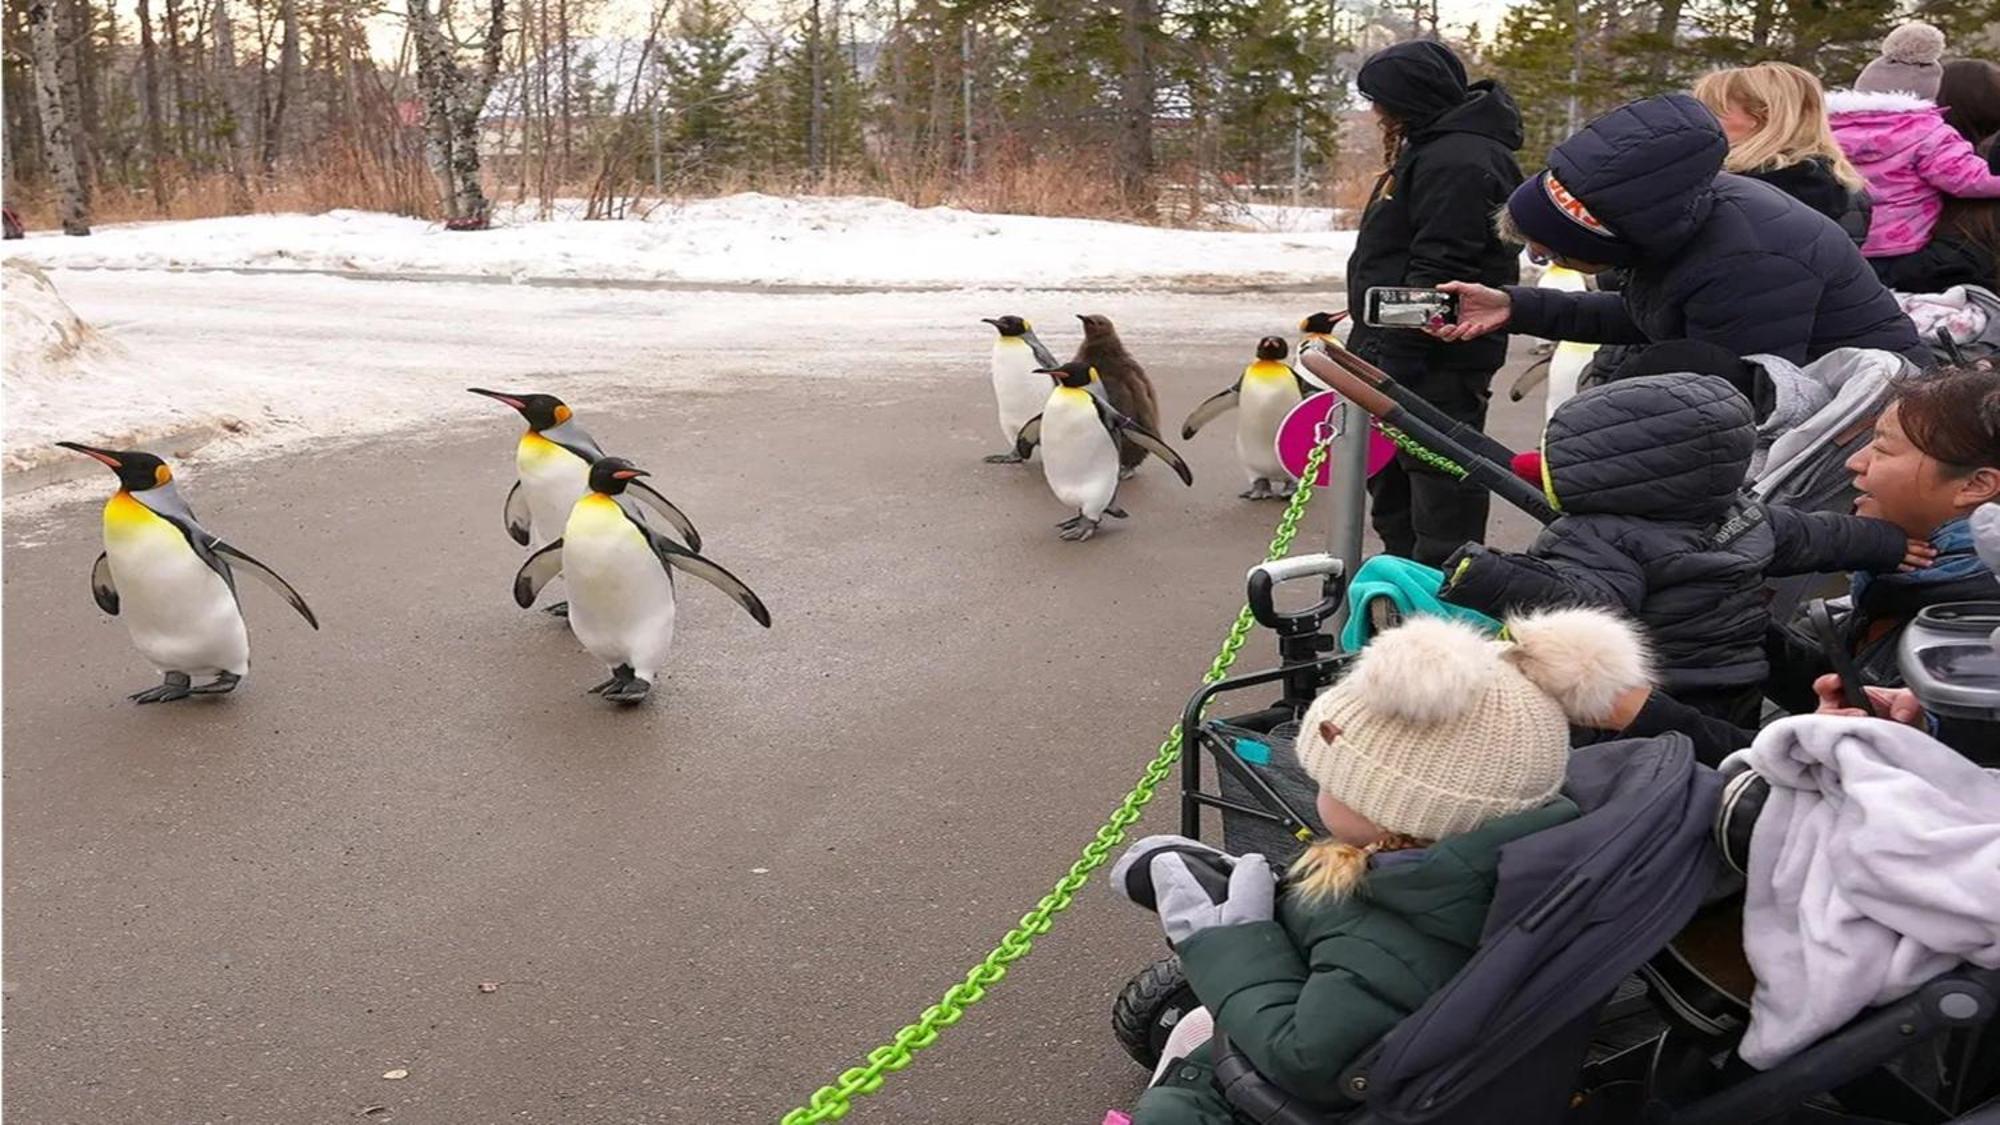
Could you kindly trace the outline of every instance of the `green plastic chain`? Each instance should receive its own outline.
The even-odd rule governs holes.
[[[1029,953],[1034,939],[1049,931],[1056,915],[1067,909],[1092,872],[1106,863],[1178,761],[1184,736],[1179,723],[1174,725],[1141,778],[1054,887],[1000,941],[998,945],[911,1024],[900,1029],[891,1041],[866,1053],[866,1064],[845,1070],[834,1084],[816,1089],[806,1104],[783,1115],[780,1125],[803,1125],[840,1120],[850,1112],[853,1099],[878,1092],[888,1074],[906,1069],[917,1053],[935,1042],[942,1028],[953,1026],[1005,976],[1009,965]],[[1287,555],[1313,491],[1313,483],[1327,452],[1322,444],[1313,448],[1301,479],[1277,527],[1265,561],[1275,561]],[[1226,677],[1255,622],[1247,605],[1242,608],[1202,682],[1210,685]]]
[[[1377,425],[1378,430],[1400,449],[1429,467],[1461,479],[1468,475],[1467,470],[1448,458],[1433,452],[1399,429],[1384,425]]]

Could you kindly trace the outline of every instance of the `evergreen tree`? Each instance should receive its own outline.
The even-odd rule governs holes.
[[[736,24],[732,14],[717,0],[691,0],[681,8],[673,36],[662,57],[666,108],[671,117],[671,146],[680,162],[695,169],[720,169],[735,160],[742,138],[735,119],[744,93],[735,72],[749,52],[735,43]]]

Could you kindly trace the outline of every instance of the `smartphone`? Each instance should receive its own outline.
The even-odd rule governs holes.
[[[1862,679],[1831,619],[1830,611],[1824,599],[1814,599],[1806,605],[1806,618],[1818,642],[1839,680],[1845,705],[1868,714],[1875,713]]]
[[[1371,287],[1365,292],[1364,323],[1374,327],[1419,329],[1457,322],[1458,295],[1429,288],[1403,287]]]

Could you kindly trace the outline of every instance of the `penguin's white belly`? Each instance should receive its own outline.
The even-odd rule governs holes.
[[[517,451],[517,468],[530,513],[532,543],[537,546],[551,541],[560,535],[576,503],[588,490],[589,466],[572,452],[531,433],[523,438]]]
[[[1246,473],[1253,482],[1258,479],[1280,482],[1290,479],[1276,455],[1275,442],[1280,424],[1301,399],[1294,382],[1262,384],[1246,380],[1239,397],[1237,437],[1237,453]]]
[[[993,353],[991,371],[999,424],[1004,440],[1011,446],[1024,425],[1042,411],[1051,387],[1049,376],[1035,372],[1035,362],[1031,351],[1024,343],[1007,341],[1004,337]]]
[[[650,545],[613,500],[594,493],[576,504],[564,528],[563,567],[569,598],[568,622],[582,645],[609,666],[630,665],[638,676],[650,682],[665,662],[672,643],[676,601],[671,578]]]
[[[1118,486],[1119,459],[1116,444],[1100,420],[1085,391],[1065,389],[1047,399],[1041,427],[1041,445],[1046,479],[1056,497],[1092,520],[1098,518],[1110,504]]]
[[[249,655],[247,633],[238,602],[220,575],[197,556],[181,530],[122,493],[107,506],[105,514],[105,544],[113,581],[118,589],[120,613],[137,651],[161,672],[179,672],[199,677],[225,671],[241,676],[248,673]]]

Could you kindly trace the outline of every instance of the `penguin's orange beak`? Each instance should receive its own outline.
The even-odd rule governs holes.
[[[616,479],[627,480],[650,475],[646,470],[636,468],[615,470],[611,475]]]
[[[64,441],[56,443],[60,447],[79,452],[96,460],[115,470],[121,469],[122,464],[112,452],[73,442]]]

